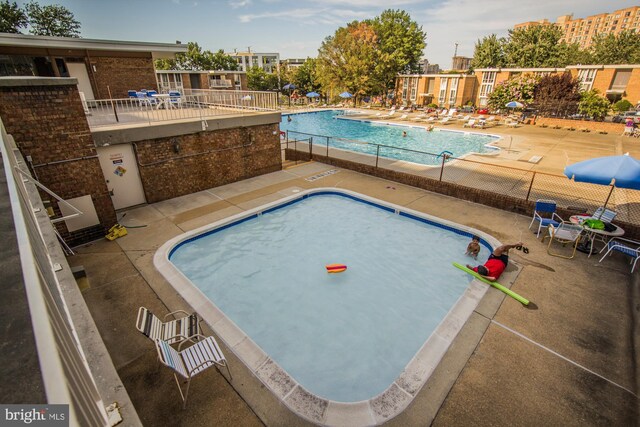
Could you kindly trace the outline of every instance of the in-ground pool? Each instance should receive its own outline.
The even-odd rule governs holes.
[[[487,289],[450,264],[470,262],[464,252],[473,230],[346,191],[320,189],[307,192],[180,236],[166,243],[156,254],[155,264],[163,274],[216,331],[221,339],[285,402],[296,387],[322,402],[330,402],[332,410],[340,411],[340,402],[370,402],[392,389],[401,388],[409,394],[420,388]],[[289,388],[270,384],[274,376],[263,372],[281,368]],[[345,263],[349,269],[340,274],[328,274],[324,266],[333,263]],[[484,236],[480,257],[486,257],[491,247]],[[245,333],[256,348],[246,351]],[[301,413],[304,418],[315,419],[312,415]],[[256,361],[256,351],[264,356]],[[235,333],[224,332],[236,328]]]
[[[328,110],[324,111],[284,115],[280,124],[281,131],[288,131],[291,139],[305,139],[312,135],[314,145],[326,146],[328,136],[330,147],[365,153],[393,159],[404,160],[416,163],[430,165],[440,164],[441,159],[436,156],[445,151],[457,158],[472,153],[496,153],[499,149],[490,145],[499,139],[499,136],[462,131],[452,131],[439,128],[429,131],[423,126],[417,126],[408,121],[401,124],[366,120],[358,120],[356,116],[345,116],[343,111]],[[403,148],[402,151],[391,147]],[[288,116],[293,119],[288,122]]]

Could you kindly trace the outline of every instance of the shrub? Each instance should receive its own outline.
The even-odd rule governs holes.
[[[617,112],[624,112],[628,111],[633,108],[633,104],[632,104],[628,101],[629,100],[623,99],[613,104],[612,109]]]
[[[604,97],[600,96],[596,88],[586,92],[581,93],[581,99],[579,103],[579,113],[592,117],[597,120],[604,118],[610,110],[611,106],[610,102]]]

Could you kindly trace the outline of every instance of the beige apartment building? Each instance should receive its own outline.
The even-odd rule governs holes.
[[[590,16],[586,18],[582,18],[574,19],[572,14],[560,16],[556,20],[555,25],[562,29],[564,36],[562,40],[568,43],[578,43],[582,49],[588,47],[592,44],[592,40],[595,35],[602,34],[617,34],[626,30],[640,31],[640,6],[633,6],[623,9],[617,10],[611,13],[604,13]],[[514,30],[526,28],[537,25],[553,25],[547,18],[539,21],[530,21],[514,25]]]
[[[429,74],[401,75],[397,77],[395,95],[396,103],[400,105],[411,105],[422,106],[434,104],[444,108],[458,107],[471,104],[477,107],[483,107],[488,105],[489,96],[500,83],[522,75],[530,75],[540,77],[547,75],[569,72],[581,80],[581,90],[587,91],[595,88],[612,102],[622,99],[626,99],[634,105],[640,104],[640,65],[617,65],[574,65],[563,68],[495,68],[475,69],[473,75],[463,74]]]

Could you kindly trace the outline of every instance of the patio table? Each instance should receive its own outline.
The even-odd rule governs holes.
[[[612,231],[607,231],[603,229],[594,229],[589,227],[584,224],[584,221],[588,219],[595,219],[590,216],[580,215],[574,215],[570,217],[570,222],[581,225],[583,227],[586,237],[585,241],[589,243],[581,244],[577,249],[588,254],[589,258],[592,254],[595,240],[597,239],[601,241],[606,245],[611,238],[623,236],[625,232],[622,228],[612,223],[609,223],[616,228]]]

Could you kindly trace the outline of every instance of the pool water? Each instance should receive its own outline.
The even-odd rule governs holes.
[[[326,399],[342,402],[354,402],[372,398],[388,388],[427,340],[468,286],[471,278],[452,266],[452,262],[467,263],[471,260],[463,254],[470,239],[467,233],[453,231],[417,220],[343,194],[317,193],[241,221],[235,225],[222,227],[183,241],[172,249],[169,256],[170,261],[265,352],[307,390]],[[347,271],[337,274],[327,274],[325,266],[333,263],[347,264]],[[489,250],[483,245],[478,259],[486,258]]]
[[[327,110],[318,112],[284,115],[280,124],[281,130],[288,131],[291,139],[307,139],[309,134],[314,135],[313,140],[314,145],[326,146],[328,139],[321,136],[330,137],[330,147],[338,148],[375,155],[378,151],[377,145],[384,145],[379,150],[379,156],[429,165],[441,164],[441,159],[436,156],[445,151],[451,152],[453,157],[461,157],[470,153],[485,153],[496,152],[498,148],[487,145],[498,140],[497,136],[475,133],[443,130],[439,128],[433,131],[427,131],[425,127],[412,126],[410,121],[400,124],[379,123],[362,120],[341,119],[342,111]],[[397,147],[405,150],[399,150],[391,147]],[[288,116],[293,119],[288,122]]]

